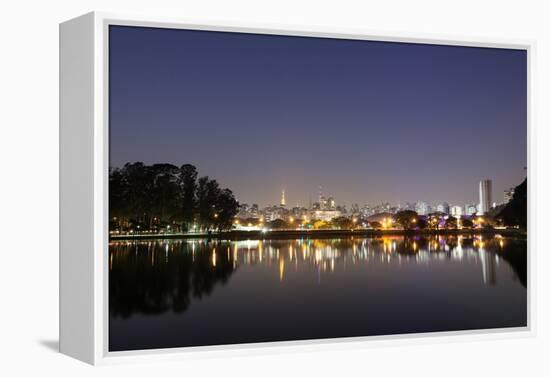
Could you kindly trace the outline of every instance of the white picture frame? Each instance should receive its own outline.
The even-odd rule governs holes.
[[[237,345],[194,347],[137,351],[108,352],[108,196],[108,43],[107,32],[109,25],[129,25],[136,26],[302,36],[466,46],[521,49],[527,51],[528,81],[528,117],[527,121],[528,167],[532,166],[533,138],[531,89],[534,41],[492,40],[481,38],[440,37],[428,35],[368,32],[364,30],[331,30],[323,28],[225,23],[212,24],[163,18],[135,17],[117,14],[92,12],[60,24],[60,352],[91,364],[101,364],[153,359],[218,356],[239,353],[292,352],[297,349],[308,350],[377,346],[390,342],[438,342],[534,336],[535,279],[533,266],[534,254],[532,242],[528,242],[528,259],[527,326],[519,328],[429,333],[423,334],[379,336]],[[534,218],[532,202],[533,189],[529,185],[529,223]],[[531,240],[533,227],[528,227]],[[529,180],[534,171],[528,169]]]

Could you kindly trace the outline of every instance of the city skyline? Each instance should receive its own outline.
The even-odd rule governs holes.
[[[476,183],[488,177],[493,180],[494,201],[499,201],[504,191],[521,183],[525,175],[526,157],[526,53],[519,50],[262,35],[116,26],[110,30],[110,165],[117,168],[128,162],[191,164],[233,191],[239,201],[264,205],[277,204],[281,189],[285,189],[287,204],[307,206],[310,195],[314,201],[319,184],[342,204],[429,202],[478,203]]]
[[[358,201],[351,203],[344,203],[338,202],[337,206],[342,206],[349,207],[356,204],[360,206],[367,205],[377,205],[389,203],[392,207],[403,208],[409,204],[414,204],[424,202],[434,207],[438,207],[444,204],[451,207],[456,205],[463,207],[474,204],[479,207],[482,201],[481,196],[481,192],[477,190],[477,197],[464,203],[458,203],[444,199],[440,200],[431,200],[426,198],[422,198],[415,200],[403,202],[392,202],[387,200],[383,200],[379,202]],[[282,189],[279,196],[279,201],[275,200],[268,203],[261,203],[251,200],[239,200],[240,203],[250,205],[256,204],[261,207],[265,207],[281,205],[288,208],[297,207],[309,208],[311,205],[320,201],[321,192],[315,197],[311,195],[307,201],[299,200],[295,202],[288,201],[288,190]],[[502,191],[500,196],[495,194],[490,187],[489,191],[490,193],[489,203],[484,212],[496,205],[503,204],[509,201],[513,192],[513,187]],[[331,199],[336,201],[337,197],[330,194],[322,195],[326,200]],[[478,182],[479,186],[482,182],[489,181],[492,187],[492,179],[484,179]],[[447,211],[438,211],[442,213]]]

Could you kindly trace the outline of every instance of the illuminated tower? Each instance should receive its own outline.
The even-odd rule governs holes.
[[[492,200],[492,181],[487,179],[480,181],[479,186],[479,207],[478,211],[481,215],[485,214],[490,211]]]
[[[323,197],[322,188],[323,187],[319,186],[319,209],[324,210],[326,209],[326,200],[324,196]]]
[[[285,207],[284,206],[286,205],[285,192],[286,191],[282,190],[281,203],[280,202],[281,206]]]

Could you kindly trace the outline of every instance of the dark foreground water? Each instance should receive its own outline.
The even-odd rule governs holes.
[[[389,237],[374,238],[225,241],[189,240],[116,242],[110,243],[109,288],[109,345],[110,351],[290,340],[526,326],[527,308],[527,260],[526,241],[522,239],[480,236]]]

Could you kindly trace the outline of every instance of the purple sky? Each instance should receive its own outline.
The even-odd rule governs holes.
[[[339,203],[377,204],[385,200],[395,204],[421,200],[432,202],[446,201],[454,205],[477,202],[478,180],[485,178],[493,179],[493,200],[501,202],[504,190],[520,183],[525,176],[527,149],[526,132],[526,52],[521,50],[478,48],[197,31],[116,26],[110,26],[110,166],[120,167],[127,162],[194,164],[201,174],[217,179],[221,185],[232,189],[239,201],[264,205],[278,203],[283,187],[286,191],[287,205],[307,205],[310,197],[315,202],[320,186]]]

